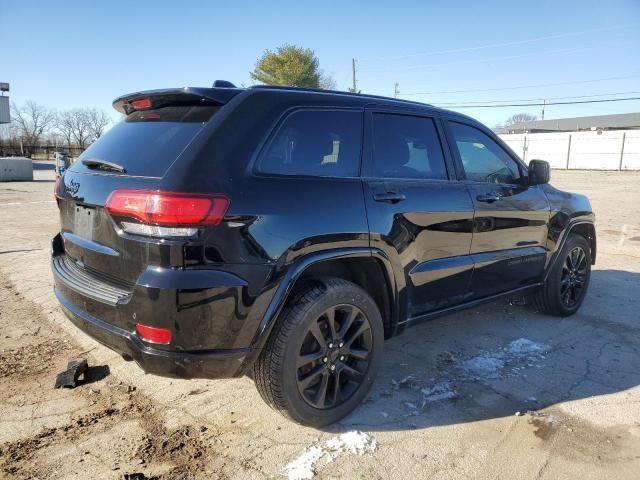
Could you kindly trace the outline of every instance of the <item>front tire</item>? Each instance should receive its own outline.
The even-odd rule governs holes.
[[[295,293],[279,317],[266,345],[253,367],[253,375],[259,393],[270,406],[296,422],[313,426],[323,426],[336,422],[354,410],[367,394],[380,367],[384,336],[382,318],[375,302],[367,292],[351,282],[337,278],[321,278]]]
[[[559,316],[569,316],[576,312],[582,304],[590,282],[591,264],[591,252],[589,242],[582,235],[570,233],[556,261],[551,270],[544,286],[540,287],[534,296],[534,302],[538,309],[549,314]]]

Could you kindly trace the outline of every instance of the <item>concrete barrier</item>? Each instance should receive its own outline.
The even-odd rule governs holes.
[[[33,181],[33,167],[32,160],[28,158],[18,157],[8,157],[6,158],[0,158],[0,182],[11,181]]]

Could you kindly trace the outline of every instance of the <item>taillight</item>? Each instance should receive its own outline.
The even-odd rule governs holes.
[[[165,344],[170,344],[172,337],[172,332],[168,329],[153,327],[137,323],[136,326],[136,331],[141,338],[145,341],[150,343]]]
[[[137,190],[119,189],[112,192],[107,200],[105,207],[108,212],[119,220],[123,229],[131,233],[155,236],[189,236],[197,233],[197,227],[218,225],[222,220],[229,206],[229,200],[225,195],[211,194],[197,194],[143,190]],[[126,218],[139,222],[137,223],[125,222]]]

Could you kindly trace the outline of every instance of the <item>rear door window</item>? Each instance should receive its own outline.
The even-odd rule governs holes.
[[[202,106],[177,105],[133,112],[109,130],[86,150],[77,160],[71,168],[72,171],[97,173],[101,170],[90,169],[81,163],[86,159],[101,160],[121,165],[126,171],[126,175],[157,177],[162,177],[167,170],[220,107],[216,105]]]
[[[368,175],[381,178],[426,179],[446,179],[447,175],[443,153],[438,134],[434,121],[430,118],[406,115],[375,113],[373,117],[373,156]]]
[[[280,126],[258,163],[258,172],[269,174],[339,177],[358,177],[359,171],[362,131],[362,112],[345,110],[300,110],[289,115]]]

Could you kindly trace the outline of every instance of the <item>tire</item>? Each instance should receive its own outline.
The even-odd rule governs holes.
[[[589,242],[581,235],[570,233],[564,245],[552,267],[544,286],[540,287],[535,293],[533,300],[538,309],[545,313],[563,317],[571,315],[579,309],[583,301],[589,286],[591,269],[591,255]],[[573,268],[576,261],[578,263],[577,267]],[[572,256],[577,253],[579,258]]]
[[[253,366],[253,375],[257,389],[267,404],[295,422],[316,427],[328,425],[338,421],[355,409],[365,397],[373,383],[381,362],[384,338],[383,322],[376,304],[369,294],[358,286],[346,280],[330,277],[308,283],[293,294],[280,315],[267,341],[266,345]],[[334,327],[335,335],[331,329],[331,323]]]

